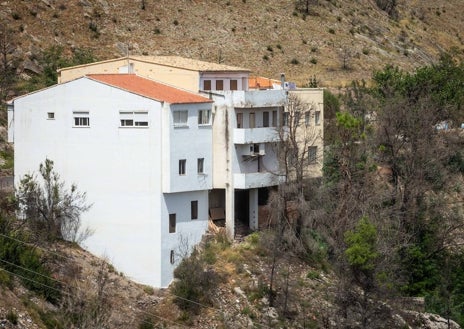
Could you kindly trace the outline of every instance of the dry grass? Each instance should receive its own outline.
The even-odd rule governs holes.
[[[464,24],[461,0],[452,0],[439,3],[431,0],[399,1],[399,21],[393,20],[377,8],[374,1],[320,0],[320,5],[314,8],[310,17],[295,13],[293,0],[219,0],[145,1],[145,11],[141,6],[142,1],[69,0],[46,0],[40,1],[8,1],[3,4],[0,15],[17,33],[16,38],[23,57],[31,57],[38,49],[58,44],[63,45],[69,50],[75,47],[87,47],[93,49],[100,59],[106,59],[123,55],[128,44],[132,54],[164,55],[171,54],[247,67],[257,74],[277,79],[283,71],[289,80],[302,84],[315,75],[322,85],[335,87],[345,85],[353,79],[370,78],[372,70],[381,68],[389,63],[409,69],[435,61],[441,52],[454,48],[463,54]],[[342,70],[340,57],[346,49],[349,53],[349,70]]]

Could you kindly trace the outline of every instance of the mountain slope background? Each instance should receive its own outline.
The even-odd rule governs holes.
[[[132,54],[143,55],[176,55],[213,62],[221,62],[251,69],[254,74],[280,79],[280,73],[285,73],[288,80],[304,86],[311,77],[316,77],[320,86],[333,87],[343,86],[355,79],[369,79],[373,70],[380,69],[387,64],[392,64],[408,70],[435,62],[443,52],[452,52],[460,58],[464,54],[464,23],[461,0],[439,1],[423,0],[397,1],[394,12],[381,10],[382,0],[324,0],[303,2],[303,6],[298,8],[296,0],[271,0],[267,1],[249,0],[181,0],[175,1],[159,0],[116,1],[98,0],[21,0],[17,1],[3,1],[0,5],[0,18],[12,31],[13,42],[16,47],[14,56],[22,62],[22,67],[34,68],[34,63],[41,50],[54,45],[63,46],[68,53],[77,48],[90,49],[97,58],[101,60]]]

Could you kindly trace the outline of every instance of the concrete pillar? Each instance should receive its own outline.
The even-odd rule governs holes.
[[[258,189],[254,188],[256,189],[250,189],[249,192],[249,226],[251,230],[257,230],[258,228]]]
[[[225,194],[226,202],[225,212],[226,220],[226,233],[228,238],[232,240],[234,239],[235,235],[235,200],[235,193],[233,186],[232,187],[230,183],[227,183]]]

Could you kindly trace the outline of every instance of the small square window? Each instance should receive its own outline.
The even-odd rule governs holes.
[[[183,159],[179,160],[179,175],[185,175],[186,173],[186,159]]]
[[[53,120],[54,118],[55,120],[55,113],[53,112],[48,112],[47,115],[47,119]]]
[[[204,172],[204,158],[198,158],[197,161],[197,173],[199,174],[203,174]]]
[[[188,125],[188,111],[186,110],[180,110],[178,111],[174,111],[173,114],[173,123],[175,127],[187,127]]]
[[[195,201],[191,201],[191,219],[193,220],[198,219],[198,202],[196,199]]]
[[[201,125],[208,125],[210,124],[211,116],[211,110],[199,110],[198,113],[198,124]]]
[[[204,80],[203,83],[203,90],[207,91],[211,90],[211,80]]]
[[[176,215],[175,213],[173,214],[169,214],[169,233],[175,233],[176,231]]]
[[[224,84],[223,80],[216,80],[216,89],[214,89],[219,91],[224,89]]]

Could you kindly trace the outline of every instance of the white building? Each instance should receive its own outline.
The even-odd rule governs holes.
[[[167,286],[172,278],[172,257],[178,251],[180,238],[187,239],[190,246],[197,244],[207,227],[207,219],[224,220],[229,237],[235,237],[235,225],[239,222],[255,230],[267,219],[259,217],[261,206],[266,204],[269,189],[275,188],[284,177],[280,173],[276,151],[288,92],[282,89],[249,90],[249,73],[246,69],[176,57],[159,56],[122,58],[73,67],[60,70],[59,85],[15,99],[9,107],[14,129],[10,129],[10,140],[15,142],[15,176],[17,180],[24,174],[37,169],[39,164],[47,157],[55,161],[56,168],[66,182],[76,182],[81,190],[86,192],[94,205],[84,217],[86,224],[97,232],[86,242],[88,249],[99,255],[106,253],[117,268],[137,281],[159,287]],[[151,80],[167,82],[171,87]],[[75,126],[82,120],[87,126]],[[134,72],[138,75],[126,74],[121,72]]]
[[[208,192],[212,187],[212,135],[211,114],[212,102],[206,98],[133,75],[118,75],[92,75],[74,80],[14,99],[9,107],[10,121],[9,140],[15,144],[15,179],[17,183],[23,175],[37,170],[40,163],[48,158],[54,161],[56,170],[68,184],[75,182],[81,191],[87,191],[88,199],[93,205],[89,212],[83,214],[84,225],[94,230],[94,234],[83,243],[93,253],[107,256],[117,269],[136,281],[159,287],[166,287],[171,281],[180,238],[186,239],[192,245],[198,243],[207,228],[208,218]]]

